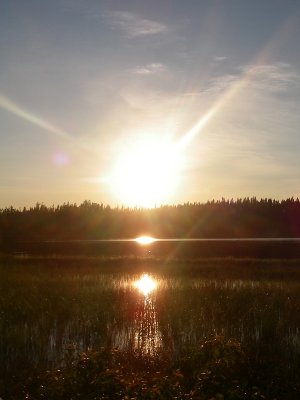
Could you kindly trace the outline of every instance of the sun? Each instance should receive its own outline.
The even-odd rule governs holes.
[[[140,236],[133,240],[139,244],[143,245],[147,245],[152,243],[156,241],[157,239],[154,238],[150,236]]]
[[[168,201],[175,189],[175,185],[178,181],[178,159],[175,152],[170,144],[164,143],[157,139],[157,140],[147,138],[139,141],[122,151],[118,158],[110,180],[114,195],[122,204],[130,206],[152,207]]]

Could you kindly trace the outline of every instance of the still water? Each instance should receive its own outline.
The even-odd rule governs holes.
[[[86,240],[55,241],[39,242],[21,242],[13,244],[10,252],[18,254],[45,255],[59,254],[68,255],[103,256],[109,257],[114,256],[140,256],[151,255],[155,257],[187,258],[210,257],[223,257],[254,258],[277,259],[300,258],[300,238],[246,238],[240,239],[236,238],[190,239],[175,238],[169,239],[160,239],[149,236],[142,236],[135,239]]]
[[[71,268],[59,269],[52,268],[36,273],[13,270],[5,275],[7,290],[2,291],[1,301],[0,352],[2,362],[1,373],[10,374],[19,369],[38,367],[49,368],[61,364],[65,351],[71,348],[79,352],[104,346],[117,347],[123,351],[137,357],[170,357],[175,358],[186,349],[195,346],[204,338],[215,334],[236,339],[246,346],[251,346],[254,351],[275,351],[286,363],[292,363],[294,358],[300,356],[300,286],[298,282],[239,279],[205,279],[194,274],[168,276],[157,273],[153,274],[146,270],[142,273],[102,273],[97,270],[72,270]]]

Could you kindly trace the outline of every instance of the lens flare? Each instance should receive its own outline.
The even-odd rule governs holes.
[[[24,109],[14,102],[0,94],[0,108],[1,108],[39,127],[47,131],[55,134],[59,136],[67,139],[71,139],[71,136],[67,133],[59,128],[58,128],[44,120],[38,116]]]

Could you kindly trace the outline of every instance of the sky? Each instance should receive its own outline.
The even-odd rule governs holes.
[[[143,206],[148,207],[189,202],[204,202],[212,199],[249,197],[282,199],[300,194],[300,0],[51,0],[0,0],[0,208],[31,206],[38,202],[49,205],[67,202],[79,204],[85,200],[117,206]]]

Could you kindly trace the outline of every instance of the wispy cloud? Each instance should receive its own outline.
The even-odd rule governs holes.
[[[300,84],[300,76],[298,72],[294,69],[292,65],[286,63],[278,62],[273,64],[257,65],[248,65],[241,67],[242,73],[250,78],[252,84],[261,89],[266,90],[273,91],[271,92],[285,90],[292,85]]]
[[[230,88],[238,81],[243,77],[240,75],[229,74],[225,74],[212,79],[209,84],[207,88],[202,92],[217,93],[223,92]]]
[[[229,58],[225,56],[214,56],[213,59],[215,62],[222,62],[228,60]]]
[[[148,35],[153,35],[162,33],[167,31],[167,26],[159,22],[153,20],[145,19],[134,13],[121,11],[113,11],[105,14],[105,17],[108,21],[112,29],[118,29],[125,33],[128,37],[136,37]]]
[[[292,65],[286,63],[279,62],[271,64],[252,64],[240,66],[237,68],[236,73],[220,75],[211,79],[206,88],[203,88],[202,93],[214,93],[216,94],[221,93],[231,88],[235,85],[241,84],[241,87],[251,88],[265,92],[281,92],[287,90],[292,87],[299,86],[300,84],[300,74],[296,71]]]
[[[131,71],[134,73],[140,75],[149,75],[158,74],[163,72],[167,69],[165,65],[160,63],[149,63],[151,64],[141,65],[143,66],[138,66]]]

